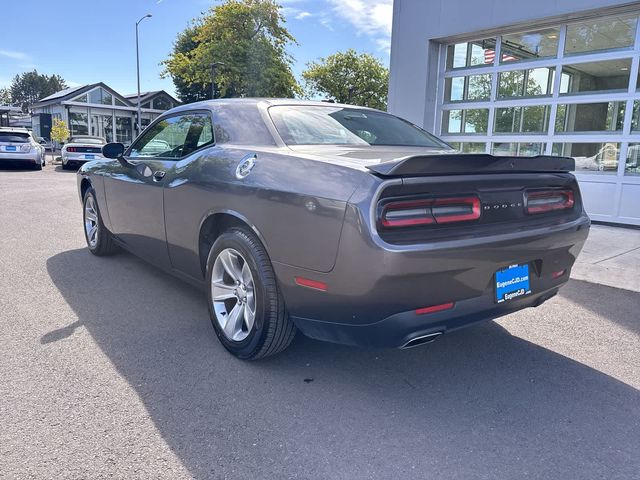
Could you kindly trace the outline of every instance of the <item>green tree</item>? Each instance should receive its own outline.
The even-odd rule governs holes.
[[[223,63],[216,71],[217,97],[246,97],[250,96],[291,97],[302,92],[291,71],[293,59],[286,51],[287,46],[296,41],[284,26],[285,20],[278,5],[272,0],[228,0],[223,4],[213,7],[201,18],[178,35],[172,53],[163,63],[165,67],[162,77],[171,76],[181,101],[188,102],[211,98],[211,64],[215,62]]]
[[[11,92],[9,88],[0,88],[0,105],[12,105],[13,102],[11,96]]]
[[[369,54],[364,53],[358,54],[354,49],[350,49],[345,52],[339,52],[316,62],[309,63],[302,75],[305,81],[305,87],[308,96],[325,95],[341,103],[348,103],[386,110],[388,94],[389,71],[380,60]]]
[[[35,70],[27,72],[15,76],[10,87],[11,97],[14,104],[21,107],[24,113],[28,112],[31,105],[40,99],[66,88],[66,84],[63,78],[57,74],[49,75],[40,74]]]
[[[211,79],[202,83],[190,81],[184,76],[176,74],[171,76],[175,87],[178,98],[185,103],[190,103],[211,98]],[[197,27],[191,26],[179,33],[174,45],[173,58],[177,58],[182,56],[186,57],[199,46],[200,42],[195,39],[198,32]],[[168,68],[162,76],[169,75]]]

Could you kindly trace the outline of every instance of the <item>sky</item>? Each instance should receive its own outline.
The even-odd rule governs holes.
[[[152,16],[139,25],[140,47],[141,91],[165,90],[173,94],[174,88],[170,78],[160,79],[161,63],[171,51],[176,35],[189,25],[190,21],[222,1],[208,0],[56,0],[2,0],[2,27],[0,31],[0,87],[7,87],[15,75],[35,68],[40,73],[61,75],[70,87],[102,81],[122,94],[136,93],[135,22],[149,12]],[[293,71],[298,78],[308,62],[351,48],[375,55],[388,66],[392,15],[392,0],[280,0],[287,21],[286,25],[299,44],[288,47],[295,60]]]

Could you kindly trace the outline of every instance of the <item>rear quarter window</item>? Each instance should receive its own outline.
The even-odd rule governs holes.
[[[212,108],[214,127],[215,144],[253,145],[260,146],[274,146],[276,145],[272,135],[265,124],[257,105],[253,104],[238,104],[234,105],[218,105]]]

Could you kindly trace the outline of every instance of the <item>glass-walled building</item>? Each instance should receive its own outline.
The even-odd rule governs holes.
[[[390,111],[425,126],[461,151],[524,156],[561,155],[574,157],[587,211],[594,219],[619,223],[640,224],[640,33],[638,28],[640,5],[619,5],[615,2],[589,2],[590,5],[605,4],[599,9],[580,12],[585,2],[570,0],[546,7],[543,12],[559,14],[540,17],[540,2],[518,3],[519,8],[504,8],[504,15],[487,16],[477,10],[475,2],[468,1],[470,7],[457,10],[455,22],[433,25],[433,38],[419,38],[429,34],[428,23],[418,30],[415,16],[438,9],[441,18],[448,12],[447,2],[422,2],[411,0],[395,0],[392,45]],[[495,19],[514,21],[495,26]],[[460,30],[475,26],[475,30]]]
[[[98,83],[89,85],[69,88],[42,99],[33,106],[33,115],[38,118],[50,115],[52,121],[56,118],[63,119],[67,124],[72,135],[90,135],[103,137],[109,142],[116,141],[129,145],[137,134],[137,96],[125,96],[118,93],[103,83]],[[154,119],[165,111],[181,103],[163,91],[141,93],[141,124],[143,129]],[[34,134],[38,136],[47,136],[44,132],[36,131],[43,122],[33,121]]]

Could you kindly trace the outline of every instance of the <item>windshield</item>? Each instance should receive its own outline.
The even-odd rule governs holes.
[[[77,143],[92,144],[101,145],[105,144],[105,140],[101,139],[102,138],[90,137],[72,137],[70,141],[70,143]]]
[[[13,132],[0,132],[0,142],[17,143],[29,143],[29,133]]]
[[[287,145],[303,145],[406,146],[437,148],[450,148],[443,142],[421,129],[395,116],[381,112],[326,105],[328,106],[274,106],[269,109],[269,113],[280,135]]]

